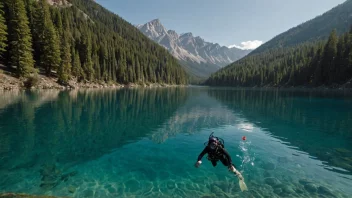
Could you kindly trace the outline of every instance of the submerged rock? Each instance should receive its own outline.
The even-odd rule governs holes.
[[[300,179],[299,182],[300,184],[305,185],[309,183],[312,183],[312,181],[305,179]]]
[[[269,184],[270,186],[274,186],[282,183],[277,179],[272,177],[269,178],[265,178],[265,180],[264,180],[266,184]]]
[[[106,191],[102,190],[98,190],[97,192],[96,190],[94,197],[107,197]]]
[[[58,182],[54,181],[52,182],[44,182],[40,184],[40,187],[46,190],[49,190],[57,186],[58,184]]]
[[[271,176],[270,172],[266,171],[265,171],[263,175],[265,176],[263,177],[271,177]]]
[[[296,187],[294,190],[295,192],[299,194],[303,194],[304,192],[303,187],[301,187],[299,186],[301,185],[297,186]]]
[[[322,186],[321,185],[318,189],[318,193],[324,195],[334,196],[334,195],[331,190],[326,187]]]
[[[46,164],[48,165],[44,165],[40,171],[40,173],[42,176],[46,176],[56,174],[54,173],[58,171],[54,171],[56,170],[56,166],[53,164]]]
[[[94,196],[94,192],[91,190],[85,190],[83,193],[83,197],[93,197]]]
[[[73,171],[68,173],[62,174],[62,172],[61,170],[57,168],[55,164],[44,164],[40,170],[40,173],[42,177],[41,179],[42,183],[41,182],[40,187],[45,189],[48,190],[53,188],[57,186],[62,181],[66,181],[71,177],[76,175],[77,173],[77,171]]]
[[[107,189],[109,193],[116,193],[116,189],[112,187],[110,187]]]
[[[308,184],[304,185],[304,187],[308,192],[313,193],[317,192],[317,188],[316,185],[315,185],[312,183],[306,183]]]
[[[273,186],[274,190],[276,188],[281,188],[281,189],[285,187],[285,185],[281,183]]]
[[[176,188],[175,182],[173,181],[168,181],[167,183],[167,187],[168,189],[172,189]]]
[[[187,183],[186,184],[185,183],[186,189],[191,190],[196,190],[199,188],[195,186],[191,183]]]
[[[49,183],[52,182],[56,182],[58,180],[58,176],[56,175],[46,175],[42,177],[41,181],[44,183],[49,182]]]
[[[250,190],[251,195],[252,195],[257,198],[263,198],[263,197],[260,193],[253,189]]]
[[[274,191],[275,194],[280,195],[282,193],[282,189],[280,188],[275,188]]]
[[[222,181],[218,181],[220,182],[216,182],[213,184],[220,188],[223,192],[228,193],[232,193],[234,191],[238,191],[240,190],[237,184],[235,187],[234,183],[230,182]]]
[[[61,179],[62,181],[66,181],[71,177],[75,176],[77,173],[77,171],[74,171],[61,175]]]
[[[187,197],[188,196],[186,192],[180,189],[175,189],[174,194],[179,196],[182,197]]]
[[[295,192],[291,186],[286,186],[288,185],[285,186],[282,188],[283,192],[287,194],[291,194],[295,193]]]
[[[176,184],[179,189],[185,189],[185,186],[187,186],[183,183],[178,183]]]
[[[69,185],[68,190],[70,193],[74,193],[76,191],[76,187],[72,186],[70,186]]]
[[[210,190],[212,190],[210,191],[218,196],[224,194],[224,191],[222,189],[215,185],[212,185]]]

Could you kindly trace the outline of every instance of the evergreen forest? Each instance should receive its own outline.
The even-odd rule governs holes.
[[[132,83],[153,83],[186,84],[189,77],[177,61],[166,50],[150,40],[141,33],[135,27],[116,15],[110,12],[91,0],[60,0],[62,4],[50,5],[47,0],[5,0],[0,2],[0,62],[4,65],[18,77],[28,77],[37,73],[41,73],[47,76],[57,77],[60,84],[67,84],[71,78],[75,78],[79,81],[100,82],[114,82],[123,84]]]

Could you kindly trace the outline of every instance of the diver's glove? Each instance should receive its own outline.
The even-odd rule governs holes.
[[[235,174],[240,180],[243,180],[243,177],[241,173],[237,170],[236,170],[234,166],[230,166],[229,169],[229,170]]]
[[[197,168],[201,165],[202,161],[197,161],[195,164],[196,169]]]

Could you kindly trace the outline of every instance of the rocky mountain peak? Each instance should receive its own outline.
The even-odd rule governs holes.
[[[181,34],[180,38],[181,37],[193,37],[193,34],[190,32],[186,33]]]
[[[159,19],[155,19],[143,25],[135,25],[141,32],[167,49],[168,49],[171,54],[183,63],[186,63],[188,70],[193,74],[200,77],[208,77],[212,73],[225,66],[247,55],[251,51],[245,50],[238,49],[236,50],[230,49],[225,46],[218,45],[220,44],[207,42],[199,36],[194,37],[191,32],[184,33],[179,35],[176,31],[172,30],[167,30],[162,24]]]

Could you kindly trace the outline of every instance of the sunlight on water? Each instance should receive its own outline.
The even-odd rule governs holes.
[[[45,195],[83,197],[272,197],[351,197],[352,165],[352,111],[352,101],[350,95],[325,93],[195,88],[164,88],[158,89],[104,90],[75,90],[71,92],[0,92],[0,160],[0,193],[11,192]],[[249,191],[241,193],[238,183],[238,179],[220,163],[214,168],[204,155],[202,165],[198,168],[193,167],[211,132],[225,140],[225,146],[238,170],[242,172]]]

